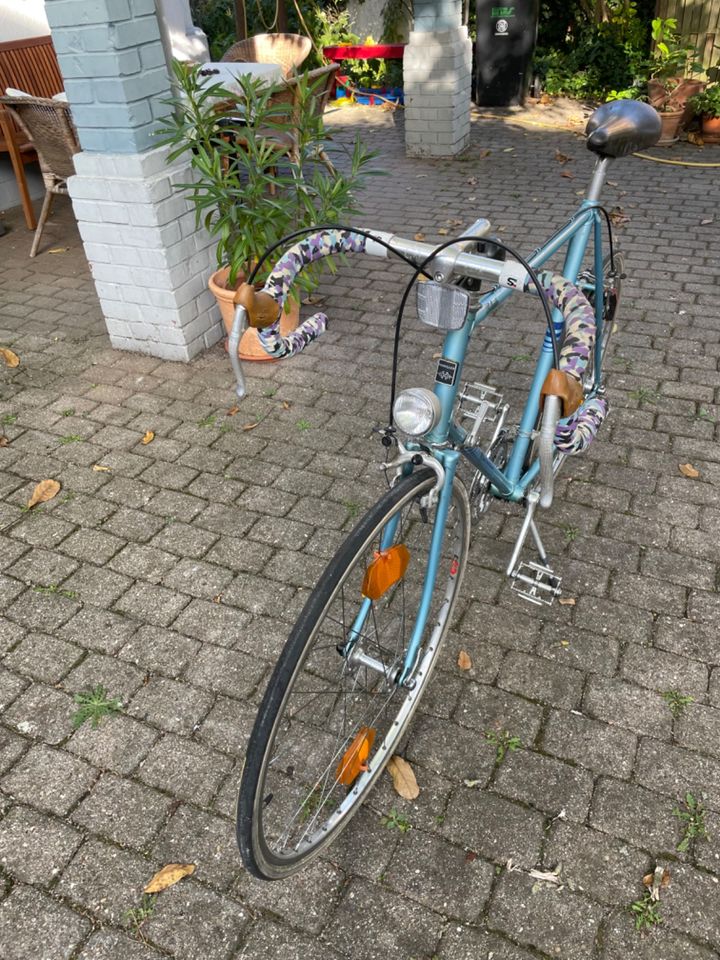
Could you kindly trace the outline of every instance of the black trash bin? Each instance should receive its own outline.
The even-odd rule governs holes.
[[[476,0],[476,14],[477,36],[475,47],[475,101],[478,105],[493,106],[506,106],[522,104],[527,94],[531,78],[532,58],[536,41],[539,5],[538,0],[522,0],[514,6],[503,6],[491,0]]]

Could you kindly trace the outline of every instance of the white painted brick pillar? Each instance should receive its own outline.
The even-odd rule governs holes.
[[[405,130],[407,155],[447,157],[461,153],[469,144],[471,99],[472,45],[466,27],[461,24],[461,0],[415,0],[415,24],[404,53],[403,66],[403,83],[405,95]]]
[[[206,232],[197,230],[191,203],[173,190],[174,184],[193,179],[187,163],[168,164],[168,148],[156,148],[153,135],[158,119],[167,114],[170,80],[153,0],[46,0],[46,11],[83,153],[74,156],[76,175],[68,180],[69,191],[113,347],[186,362],[222,337],[219,312],[205,284],[215,265],[215,246]]]
[[[214,299],[207,288],[207,279],[214,266],[215,243],[206,231],[196,228],[195,216],[186,199],[175,192],[174,184],[192,181],[192,170],[185,164],[168,165],[166,147],[135,154],[111,154],[84,152],[75,156],[76,175],[67,184],[113,347],[137,351],[168,359],[187,361],[219,340],[223,333]]]

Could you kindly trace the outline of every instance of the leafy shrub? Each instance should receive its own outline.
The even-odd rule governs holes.
[[[540,45],[535,57],[535,70],[543,79],[544,88],[550,95],[563,94],[580,98],[603,99],[611,90],[617,92],[640,86],[647,78],[647,64],[649,28],[638,9],[638,0],[608,0],[605,13],[609,19],[591,23],[580,4],[571,8],[565,7],[565,17],[558,10],[558,16],[552,20],[552,29],[548,28],[547,5],[543,7],[540,35]]]

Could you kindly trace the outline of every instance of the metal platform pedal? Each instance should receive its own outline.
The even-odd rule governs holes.
[[[476,445],[481,427],[485,422],[497,424],[495,430],[488,446],[490,446],[499,433],[507,414],[508,406],[503,404],[504,396],[492,387],[478,382],[478,383],[465,383],[458,399],[458,414],[461,420],[471,420],[473,423],[464,441],[466,446]]]
[[[556,576],[552,568],[533,562],[522,562],[513,573],[511,588],[527,601],[537,605],[551,605],[556,597],[561,596],[561,578]]]

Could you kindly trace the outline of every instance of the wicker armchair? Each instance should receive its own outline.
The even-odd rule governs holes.
[[[72,156],[81,151],[68,104],[49,99],[30,97],[0,97],[0,105],[7,108],[20,127],[32,142],[38,156],[46,191],[40,216],[30,252],[31,257],[35,257],[45,223],[49,215],[53,198],[57,194],[68,194],[66,180],[75,173]]]
[[[250,62],[280,64],[284,77],[289,76],[293,70],[301,65],[307,57],[313,45],[309,38],[295,34],[260,34],[233,44],[221,58],[221,62]]]
[[[297,145],[299,137],[297,130],[299,119],[297,115],[297,102],[300,77],[291,77],[278,85],[270,100],[278,109],[276,120],[279,124],[287,123],[288,129],[282,131],[272,128],[258,130],[257,133],[270,143],[279,151],[286,154],[293,163],[297,161]],[[331,93],[336,73],[340,68],[340,64],[333,63],[309,72],[303,75],[312,90],[313,113],[315,117],[322,116]],[[331,173],[336,172],[324,149],[320,147],[317,153],[317,157]],[[287,116],[278,108],[281,104],[287,109]]]

